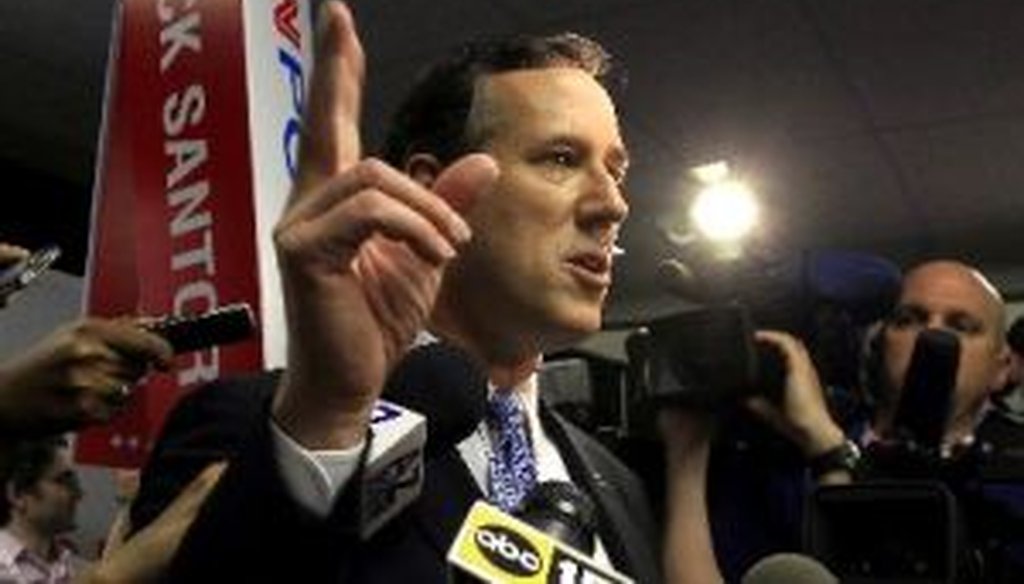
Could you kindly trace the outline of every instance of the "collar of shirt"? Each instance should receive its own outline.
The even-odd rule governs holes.
[[[533,448],[537,467],[537,482],[562,481],[572,482],[566,466],[557,448],[544,431],[540,418],[540,408],[538,376],[536,371],[512,389],[523,409],[528,426],[528,437]],[[485,420],[481,420],[475,431],[456,446],[463,461],[481,492],[488,493],[488,470],[492,439]],[[611,562],[599,536],[595,540],[594,559],[601,565],[611,567]],[[427,331],[421,331],[411,346],[417,346],[439,341],[438,337]],[[492,383],[488,382],[488,398],[497,389]]]
[[[539,482],[551,480],[570,481],[569,474],[555,446],[547,436],[540,422],[539,407],[539,395],[536,371],[519,384],[511,388],[524,412],[528,427],[528,436],[533,447],[537,468],[537,478]],[[475,431],[456,446],[480,490],[486,494],[489,459],[491,451],[492,437],[485,421],[481,420]],[[422,331],[415,339],[413,346],[419,346],[439,341],[437,337],[426,331]],[[493,383],[488,382],[488,398],[497,390]]]
[[[537,469],[537,482],[556,480],[570,481],[569,473],[557,449],[544,431],[540,421],[539,404],[538,376],[535,372],[513,388],[522,407],[528,424],[528,436],[533,447]],[[456,446],[480,490],[487,493],[488,468],[492,439],[486,423],[482,420],[474,432]],[[426,330],[421,330],[412,343],[413,347],[438,342],[440,338]],[[497,389],[489,381],[488,386],[488,398]]]
[[[23,544],[6,529],[0,529],[0,565],[6,568],[10,568],[14,566],[18,557],[25,548]]]
[[[30,551],[7,529],[0,529],[0,573],[21,575],[27,581],[38,582],[69,582],[72,574],[71,563],[73,556],[72,550],[58,542],[58,556],[53,562],[48,562]]]

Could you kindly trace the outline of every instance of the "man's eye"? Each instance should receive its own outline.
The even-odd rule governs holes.
[[[924,322],[925,318],[923,314],[910,308],[897,308],[890,316],[888,320],[889,326],[896,328],[906,328]]]
[[[947,321],[946,326],[950,329],[956,332],[966,334],[974,334],[979,332],[982,330],[982,326],[981,322],[967,315],[955,315]]]
[[[546,156],[546,160],[551,163],[561,166],[568,167],[574,167],[577,163],[577,158],[574,152],[571,150],[562,148],[550,151]]]

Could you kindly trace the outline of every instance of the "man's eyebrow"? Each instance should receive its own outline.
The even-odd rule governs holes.
[[[954,319],[966,322],[983,328],[986,324],[984,318],[969,311],[960,309],[951,311],[948,315],[948,319],[952,320]]]
[[[630,153],[625,146],[615,146],[609,154],[610,162],[616,165],[620,170],[624,171],[629,168],[631,161]]]

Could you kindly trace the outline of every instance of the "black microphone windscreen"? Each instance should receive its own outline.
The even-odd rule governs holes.
[[[428,457],[453,447],[470,435],[484,418],[487,396],[487,379],[483,370],[468,353],[448,343],[436,342],[413,347],[398,364],[388,378],[382,397],[424,415],[427,419],[427,442],[425,448]]]
[[[593,553],[596,528],[596,512],[594,503],[588,496],[571,483],[563,481],[547,481],[537,484],[527,496],[517,516],[527,523],[574,549],[589,555]]]
[[[755,258],[727,269],[721,265],[713,268],[699,265],[692,267],[676,259],[661,260],[657,268],[658,281],[664,289],[688,301],[702,303],[713,300],[722,301],[738,300],[751,307],[754,314],[768,326],[786,329],[785,323],[810,305],[828,303],[851,315],[855,322],[865,324],[886,315],[895,303],[900,291],[902,275],[897,266],[884,258],[866,253],[839,250],[806,252],[759,259]]]
[[[941,444],[950,415],[958,373],[961,347],[957,334],[940,329],[927,329],[918,333],[911,358],[905,374],[893,423],[898,438],[907,438],[928,449],[937,450]]]
[[[808,556],[792,553],[779,553],[765,557],[753,565],[742,577],[741,584],[839,584],[839,579],[821,563]]]

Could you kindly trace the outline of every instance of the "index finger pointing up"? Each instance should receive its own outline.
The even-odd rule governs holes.
[[[365,58],[352,15],[345,3],[332,0],[326,0],[322,3],[318,17],[314,55],[314,62],[307,103],[294,192],[299,193],[306,191],[320,180],[333,175],[355,164],[361,157],[359,122],[365,70]]]

